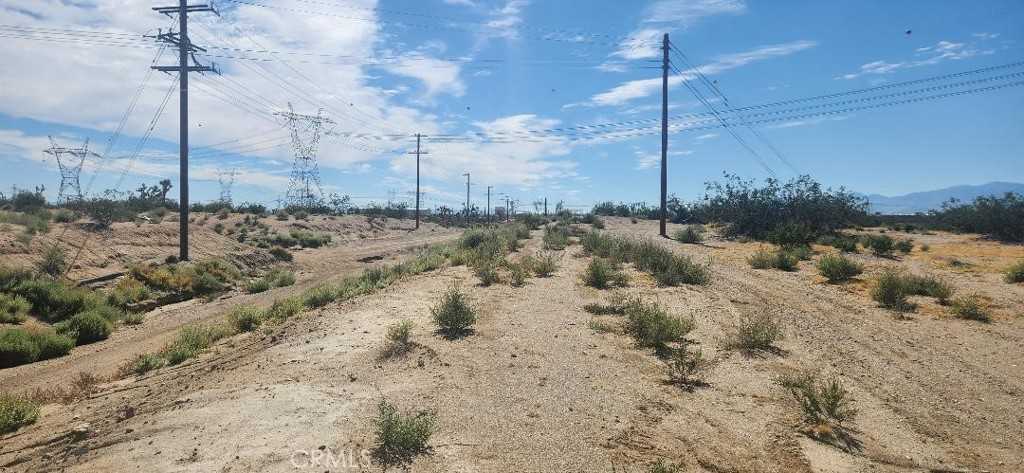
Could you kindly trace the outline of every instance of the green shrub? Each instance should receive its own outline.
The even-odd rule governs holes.
[[[100,312],[95,310],[86,311],[75,315],[69,319],[56,325],[57,333],[66,336],[75,340],[77,345],[84,345],[104,340],[108,338],[113,330],[113,323]]]
[[[151,354],[142,354],[137,357],[125,367],[123,369],[124,372],[140,376],[150,371],[161,368],[167,364],[167,360],[158,354]]]
[[[0,329],[0,369],[67,355],[75,345],[75,341],[68,337],[60,335],[51,330],[15,328],[9,329]]]
[[[476,321],[476,315],[474,310],[469,304],[465,295],[456,286],[445,292],[436,306],[431,308],[431,312],[434,322],[439,328],[440,332],[449,337],[457,337],[467,332]]]
[[[391,466],[407,467],[412,463],[416,456],[430,451],[427,443],[436,429],[437,419],[435,414],[427,411],[421,411],[414,414],[401,414],[397,408],[383,399],[378,406],[378,414],[374,422],[376,427],[376,445],[372,452],[373,458],[386,469]]]
[[[911,240],[900,240],[895,242],[894,246],[896,250],[904,254],[909,254],[913,249],[914,245]]]
[[[891,270],[886,270],[878,277],[874,286],[871,291],[871,296],[880,306],[900,312],[913,310],[914,307],[907,299],[908,294],[901,274]]]
[[[623,286],[627,284],[628,280],[627,276],[615,266],[615,264],[607,260],[600,258],[593,258],[588,265],[582,277],[585,285],[599,289],[605,289],[614,285]]]
[[[884,257],[891,256],[895,248],[895,241],[890,237],[886,235],[870,235],[868,241],[868,245],[875,256]]]
[[[93,308],[105,305],[103,299],[97,294],[83,288],[71,287],[61,282],[42,279],[22,281],[12,292],[25,298],[32,306],[31,313],[48,322],[57,322],[68,319],[75,314]]]
[[[707,267],[693,263],[687,256],[671,255],[670,258],[661,262],[660,268],[655,269],[652,273],[657,283],[661,286],[676,286],[684,284],[703,285],[710,283],[710,274]]]
[[[331,234],[320,234],[302,230],[291,230],[290,235],[302,248],[318,248],[326,245],[330,243],[332,239]]]
[[[659,459],[658,461],[652,464],[648,470],[648,473],[678,473],[682,471],[682,466],[666,462],[664,459]]]
[[[840,254],[829,254],[821,257],[818,262],[817,267],[821,275],[827,278],[830,283],[837,283],[846,281],[863,272],[863,266]]]
[[[748,264],[755,269],[777,269],[791,272],[798,270],[798,257],[791,253],[781,249],[772,251],[763,248],[760,249],[747,259]]]
[[[285,249],[280,247],[274,247],[269,250],[269,252],[276,260],[284,262],[289,262],[293,261],[293,257],[292,253]]]
[[[263,314],[261,310],[253,306],[242,305],[233,307],[228,314],[227,318],[229,325],[233,327],[237,333],[250,332],[259,327],[263,319]]]
[[[774,344],[784,338],[784,333],[780,324],[769,314],[765,313],[755,316],[744,317],[741,321],[735,332],[726,343],[727,348],[751,352],[759,351],[772,352],[778,351]]]
[[[946,202],[940,211],[932,211],[929,216],[935,221],[938,227],[945,228],[960,232],[978,233],[990,236],[1000,241],[1015,242],[1024,242],[1024,196],[1018,193],[1007,193],[1002,196],[979,196],[972,203]]]
[[[64,250],[55,244],[47,246],[40,260],[36,263],[36,267],[39,272],[55,278],[62,275],[67,265],[66,256]]]
[[[389,326],[386,331],[385,338],[385,345],[382,354],[385,358],[404,354],[412,349],[411,334],[415,324],[409,320],[403,320],[395,324]]]
[[[217,222],[213,227],[213,231],[214,231],[219,234],[223,234],[225,229],[225,225],[221,222]]]
[[[952,302],[950,309],[953,314],[960,318],[985,322],[991,321],[991,315],[988,310],[984,305],[980,297],[976,295],[959,297]]]
[[[38,402],[22,397],[20,397],[5,393],[0,393],[0,434],[6,434],[15,431],[24,426],[32,424],[37,420],[40,406]]]
[[[625,331],[634,338],[637,346],[643,348],[653,348],[660,356],[668,353],[670,343],[684,341],[685,337],[694,327],[693,319],[682,319],[671,316],[662,307],[655,303],[645,303],[640,300],[626,306],[625,310],[626,320]]]
[[[315,308],[322,307],[334,301],[338,298],[338,293],[335,289],[328,285],[321,285],[307,290],[301,295],[304,306],[311,308]]]
[[[570,243],[568,227],[563,225],[545,226],[543,240],[543,248],[549,250],[564,250]]]
[[[696,382],[695,376],[706,366],[706,362],[703,357],[702,353],[699,349],[692,351],[685,345],[671,350],[665,362],[665,367],[670,383],[686,387],[693,386]]]
[[[700,225],[688,225],[676,230],[673,234],[673,238],[681,243],[696,244],[702,243],[704,239],[704,228]]]
[[[178,333],[177,338],[162,350],[160,354],[166,360],[168,365],[176,365],[195,357],[218,340],[230,334],[225,328],[217,326],[189,325],[182,328]]]
[[[78,220],[79,216],[76,212],[66,209],[58,209],[54,214],[54,221],[60,223],[72,223]]]
[[[915,295],[926,296],[936,298],[942,304],[946,304],[948,300],[953,294],[953,288],[946,282],[929,275],[919,275],[909,274],[907,275],[902,275],[902,283],[904,287],[904,291],[909,295]]]
[[[478,260],[474,266],[474,273],[480,281],[481,285],[486,287],[501,281],[497,270],[497,263],[492,260]]]
[[[33,279],[33,274],[31,270],[23,268],[12,268],[4,266],[0,266],[0,291],[5,292],[11,292],[20,284],[25,281]]]
[[[266,278],[261,277],[250,281],[246,286],[246,291],[251,294],[265,292],[271,288],[271,282]]]
[[[813,256],[813,250],[807,245],[795,245],[782,248],[782,251],[800,261],[805,261],[810,260]]]
[[[834,235],[827,235],[819,238],[818,243],[825,245],[831,246],[842,252],[849,253],[856,253],[858,250],[857,243],[857,239],[843,234],[836,234]]]
[[[275,300],[263,315],[265,320],[278,323],[288,319],[298,314],[303,308],[303,304],[301,300],[295,297],[279,300]]]
[[[536,258],[532,265],[532,269],[535,275],[539,277],[548,277],[558,270],[558,258],[557,254],[546,252],[542,252],[537,254]]]
[[[528,271],[525,265],[518,263],[511,263],[508,267],[510,274],[510,284],[514,287],[521,287],[525,285],[528,275]]]
[[[0,293],[0,323],[14,324],[18,324],[26,320],[26,317],[31,307],[30,303],[21,296],[11,295],[4,293]]]
[[[135,278],[130,276],[119,279],[107,295],[107,302],[116,307],[124,308],[132,304],[147,300],[150,296],[150,291],[147,286]]]
[[[1024,282],[1024,260],[1022,260],[1017,262],[1012,265],[1006,270],[1004,280],[1008,283],[1019,283]]]
[[[851,406],[853,400],[835,376],[825,380],[819,380],[817,374],[808,372],[783,376],[777,379],[776,383],[788,391],[800,406],[805,424],[814,428],[821,433],[844,429],[846,423],[850,421],[856,415],[857,410]],[[828,427],[827,431],[821,427]]]

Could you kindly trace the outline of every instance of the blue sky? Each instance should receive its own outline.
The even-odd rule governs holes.
[[[206,201],[218,198],[217,171],[238,168],[234,200],[271,202],[286,192],[292,156],[286,130],[272,114],[291,102],[297,112],[314,113],[319,108],[336,123],[322,141],[319,156],[324,191],[353,195],[356,201],[411,200],[415,176],[411,139],[394,140],[397,134],[457,135],[485,131],[520,137],[532,130],[657,119],[661,95],[656,41],[664,32],[730,101],[714,105],[726,109],[877,86],[1024,60],[1024,4],[1016,1],[958,2],[857,2],[702,0],[618,1],[436,0],[402,1],[288,0],[218,1],[223,16],[194,15],[192,41],[212,48],[200,60],[217,62],[225,75],[192,78],[192,200]],[[670,137],[669,191],[689,199],[702,195],[704,182],[728,172],[760,180],[773,172],[784,180],[797,172],[810,174],[824,184],[889,195],[998,180],[1024,182],[1021,152],[1024,141],[1024,87],[1010,87],[989,92],[878,109],[753,125],[789,164],[745,128],[733,127],[761,156],[764,166],[724,130],[681,130]],[[0,74],[0,187],[45,185],[53,198],[60,180],[53,161],[43,153],[49,134],[68,147],[88,138],[101,153],[158,51],[139,36],[172,23],[149,9],[160,2],[1,0],[0,25],[47,29],[45,34],[7,33]],[[472,173],[474,203],[482,206],[487,185],[527,203],[542,197],[584,207],[600,200],[655,201],[658,193],[660,138],[655,134],[580,142],[550,133],[542,140],[424,142],[430,155],[421,163],[426,204],[460,207],[465,191],[464,172]],[[88,161],[81,182],[93,192],[117,186],[124,190],[165,178],[177,180],[177,94],[172,95],[149,140],[135,159],[129,159],[172,83],[169,75],[153,74],[115,147],[105,158]],[[670,115],[706,112],[676,75],[670,90]],[[174,55],[165,53],[158,63],[169,64]],[[646,120],[628,129],[658,125]],[[230,141],[217,150],[202,146]],[[68,36],[102,39],[67,41]],[[367,135],[350,141],[344,133]]]

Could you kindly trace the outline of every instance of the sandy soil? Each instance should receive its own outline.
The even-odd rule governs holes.
[[[941,275],[964,293],[977,292],[990,300],[998,316],[992,325],[950,318],[924,301],[919,313],[904,321],[873,305],[859,281],[838,287],[822,283],[809,261],[794,273],[752,270],[743,260],[759,246],[711,239],[702,246],[657,240],[700,261],[711,259],[712,283],[704,287],[656,288],[647,277],[633,273],[630,291],[658,301],[680,316],[694,316],[698,328],[690,335],[713,363],[703,376],[706,385],[689,392],[667,384],[659,360],[620,334],[591,331],[582,304],[605,300],[610,292],[583,287],[578,278],[586,262],[576,245],[561,253],[562,266],[554,277],[531,279],[526,287],[478,287],[467,268],[450,268],[412,278],[377,294],[321,309],[282,326],[279,333],[234,337],[192,363],[113,383],[89,399],[69,405],[47,405],[38,423],[0,440],[0,464],[12,471],[379,471],[362,455],[374,442],[372,419],[382,397],[404,408],[436,411],[440,428],[430,441],[432,453],[417,459],[410,469],[423,472],[588,471],[643,471],[660,458],[697,472],[878,472],[1024,471],[1024,286],[1002,283],[996,270],[1024,255],[1023,249],[981,241],[970,236],[913,235],[932,248],[894,261],[858,255],[870,268],[863,281],[888,264]],[[854,423],[860,449],[840,449],[800,434],[797,407],[771,380],[775,375],[806,367],[841,377],[860,411]],[[722,343],[743,315],[771,311],[787,328],[780,355],[749,356],[723,349]],[[428,308],[454,282],[465,288],[482,316],[473,335],[452,342],[433,334]],[[415,320],[416,351],[399,360],[378,359],[385,326],[404,318]],[[607,218],[609,232],[654,236],[657,224]],[[87,422],[89,437],[75,442],[67,432]],[[534,238],[525,251],[536,249],[540,238]],[[948,265],[949,257],[969,264]]]

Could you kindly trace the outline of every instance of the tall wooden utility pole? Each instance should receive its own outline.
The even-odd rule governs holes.
[[[416,204],[415,213],[415,228],[420,229],[420,160],[420,156],[430,153],[421,150],[421,134],[417,133],[416,135],[416,148],[415,152],[411,152],[408,154],[415,154],[416,158],[416,191],[415,206]]]
[[[470,206],[470,173],[466,172],[464,175],[466,178],[466,196],[465,213],[465,217],[467,224],[469,220]]]
[[[491,207],[490,202],[490,198],[492,186],[487,186],[487,207],[486,212],[487,220],[490,224],[491,219],[490,216],[490,209]]]
[[[669,61],[669,51],[670,45],[669,38],[669,34],[665,33],[663,39],[663,62],[662,67],[663,71],[662,90],[662,115],[661,126],[662,130],[661,153],[661,183],[660,206],[660,236],[667,237],[666,227],[667,207],[667,159],[668,137],[668,85]]]
[[[179,143],[180,163],[179,190],[180,194],[179,231],[179,260],[185,261],[189,259],[188,239],[189,209],[188,159],[189,146],[188,141],[188,82],[189,72],[217,72],[215,67],[200,65],[190,65],[189,57],[197,51],[205,52],[205,49],[192,44],[187,34],[188,20],[188,13],[197,12],[218,12],[210,5],[188,5],[187,0],[179,0],[179,5],[171,7],[154,7],[154,11],[170,16],[177,14],[179,22],[179,32],[157,33],[156,40],[178,47],[179,53],[179,62],[177,66],[152,66],[152,68],[164,72],[177,72],[180,88],[180,139]]]

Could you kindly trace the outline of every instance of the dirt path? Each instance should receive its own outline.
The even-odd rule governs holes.
[[[108,340],[76,348],[68,356],[22,366],[0,370],[0,386],[17,386],[19,391],[69,383],[78,372],[85,372],[100,376],[112,375],[121,366],[139,354],[158,349],[174,337],[178,328],[186,324],[219,318],[232,306],[242,304],[270,305],[274,300],[298,294],[311,287],[357,273],[366,267],[396,259],[408,250],[453,238],[458,232],[449,230],[433,232],[405,232],[391,237],[374,240],[363,240],[313,250],[309,249],[295,252],[296,284],[256,294],[248,294],[236,291],[210,302],[195,299],[158,308],[146,314],[145,320],[141,325],[120,327]]]
[[[809,262],[798,272],[752,271],[742,259],[757,246],[711,240],[705,247],[659,240],[663,244],[700,260],[713,255],[713,282],[707,287],[656,288],[646,276],[633,272],[630,291],[659,302],[676,314],[695,318],[697,328],[690,336],[713,363],[702,378],[708,384],[690,393],[666,384],[659,360],[620,334],[594,332],[581,305],[604,300],[610,292],[583,287],[578,279],[588,259],[577,257],[578,246],[561,253],[561,268],[553,278],[533,278],[523,289],[500,285],[482,288],[466,268],[449,268],[411,278],[379,293],[325,308],[293,321],[273,335],[236,337],[198,360],[139,379],[117,382],[92,398],[71,406],[47,406],[38,423],[4,440],[0,460],[14,471],[66,469],[70,471],[380,471],[365,462],[364,452],[372,446],[375,405],[384,397],[404,409],[425,408],[437,412],[440,428],[431,440],[432,454],[416,459],[413,472],[644,471],[659,458],[696,472],[854,472],[1021,471],[1024,467],[1023,353],[1024,319],[1005,315],[990,326],[922,313],[905,322],[874,306],[855,285],[839,287],[818,283]],[[797,407],[771,380],[798,367],[838,375],[855,399],[858,450],[846,451],[810,440],[797,431]],[[740,316],[771,311],[787,327],[781,355],[747,356],[721,348]],[[475,335],[449,341],[433,334],[429,309],[442,291],[459,281],[481,313]],[[407,317],[417,323],[413,338],[419,345],[408,357],[396,360],[378,359],[385,326]],[[994,286],[992,298],[1007,314],[1022,310],[1024,287]],[[610,219],[608,231],[633,235],[653,235],[653,223]],[[87,422],[95,435],[76,444],[61,436],[79,422]]]

